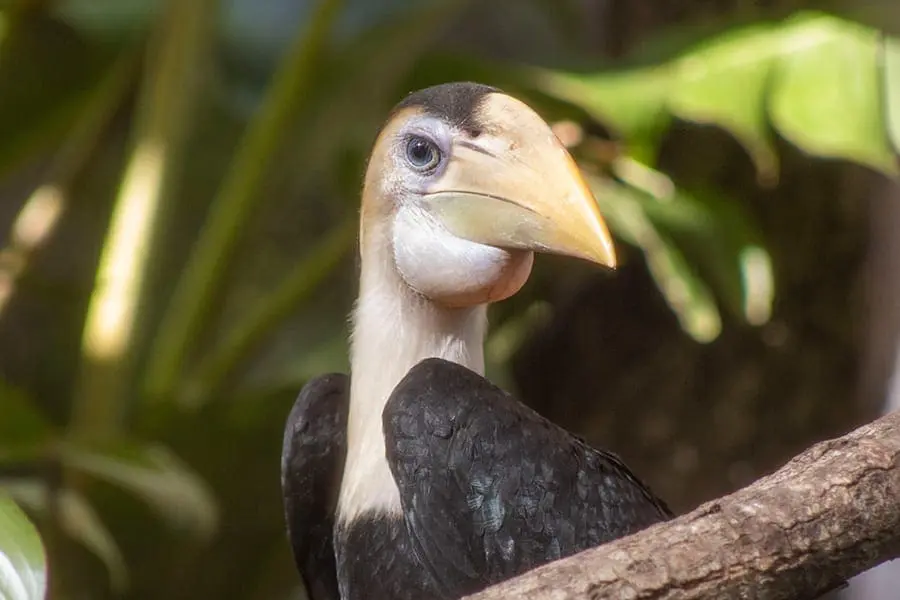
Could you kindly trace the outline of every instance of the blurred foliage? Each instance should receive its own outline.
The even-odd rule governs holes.
[[[763,186],[778,183],[777,134],[815,157],[851,160],[895,176],[900,130],[900,43],[860,24],[821,13],[798,13],[784,20],[757,19],[748,25],[717,24],[715,34],[680,36],[662,52],[637,54],[611,68],[569,39],[581,20],[574,2],[559,10],[540,1],[519,2],[507,23],[554,54],[553,66],[485,58],[454,48],[453,35],[487,9],[462,0],[298,1],[19,0],[0,11],[0,176],[28,183],[17,197],[0,263],[0,320],[64,219],[77,217],[96,225],[66,246],[90,276],[73,309],[81,336],[60,375],[44,376],[34,390],[0,385],[0,485],[34,516],[46,538],[57,597],[285,597],[298,586],[284,538],[277,479],[281,426],[297,390],[314,373],[347,369],[346,317],[352,301],[358,194],[366,153],[389,107],[411,89],[451,79],[478,79],[530,100],[558,129],[588,176],[617,239],[643,254],[661,292],[688,334],[703,342],[717,338],[725,311],[754,326],[766,323],[778,290],[765,238],[744,206],[715,187],[683,183],[656,169],[660,140],[675,120],[722,127],[743,144]],[[525,292],[494,318],[486,352],[492,378],[506,383],[505,363],[529,330],[548,315],[547,305]],[[0,502],[0,541],[5,523],[25,524],[7,499]],[[43,569],[29,552],[11,564]]]
[[[45,597],[47,576],[44,550],[38,532],[26,516],[8,496],[0,493],[0,560],[0,596],[5,600],[40,600]]]
[[[555,71],[536,74],[542,89],[582,106],[599,120],[610,125],[628,141],[630,154],[642,157],[654,151],[666,125],[675,117],[700,123],[716,125],[728,130],[746,147],[764,183],[777,182],[777,160],[772,143],[773,129],[812,155],[856,161],[895,176],[898,172],[897,156],[889,144],[886,111],[889,105],[880,57],[883,48],[892,41],[875,30],[825,14],[804,12],[778,23],[752,25],[736,28],[697,44],[664,63],[617,73],[564,74]]]
[[[543,70],[531,72],[538,89],[578,105],[619,134],[626,143],[626,158],[614,158],[613,171],[626,186],[597,195],[611,217],[613,231],[644,250],[649,266],[669,304],[678,315],[683,327],[698,340],[709,341],[717,336],[721,327],[715,294],[730,309],[757,326],[768,320],[774,289],[772,266],[761,235],[748,214],[715,190],[683,190],[663,174],[652,170],[662,135],[674,118],[722,127],[743,144],[754,163],[761,184],[775,185],[779,173],[773,138],[776,132],[811,155],[851,160],[894,176],[900,173],[896,147],[891,144],[892,129],[891,64],[881,59],[897,42],[872,29],[821,13],[800,13],[782,22],[738,27],[693,46],[665,63],[618,72],[570,73]]]

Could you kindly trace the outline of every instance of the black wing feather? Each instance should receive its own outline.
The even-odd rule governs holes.
[[[301,391],[287,419],[283,441],[281,469],[281,481],[287,530],[295,562],[304,582],[309,597],[313,600],[340,600],[337,581],[333,540],[334,518],[346,452],[346,429],[349,404],[349,377],[342,374],[326,374],[309,381]]]
[[[626,535],[672,517],[672,512],[615,455],[596,449],[537,414],[476,373],[457,364],[439,359],[426,359],[413,368],[395,389],[383,413],[388,462],[400,489],[407,528],[417,554],[448,597],[459,597],[537,566]]]

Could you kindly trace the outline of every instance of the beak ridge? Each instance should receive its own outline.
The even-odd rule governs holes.
[[[611,268],[616,268],[616,254],[612,238],[592,192],[586,183],[576,163],[554,135],[545,147],[534,147],[523,157],[488,156],[473,152],[467,152],[458,157],[437,189],[426,195],[423,204],[455,236],[475,242],[503,248],[518,249],[576,257]]]

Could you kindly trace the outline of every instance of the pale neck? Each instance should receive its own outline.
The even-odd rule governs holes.
[[[349,521],[365,512],[397,513],[401,510],[399,493],[386,461],[382,421],[382,412],[391,392],[414,365],[426,358],[439,357],[465,366],[480,374],[484,373],[483,343],[487,322],[485,305],[462,309],[450,309],[439,306],[413,292],[398,275],[389,256],[370,253],[361,266],[360,294],[354,311],[351,350],[351,387],[347,442],[348,452],[341,489],[338,512],[340,521]]]

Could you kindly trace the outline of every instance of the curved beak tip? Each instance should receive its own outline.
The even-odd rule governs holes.
[[[616,250],[611,236],[608,234],[602,239],[602,243],[599,253],[598,251],[597,261],[600,264],[614,270],[618,266]]]

